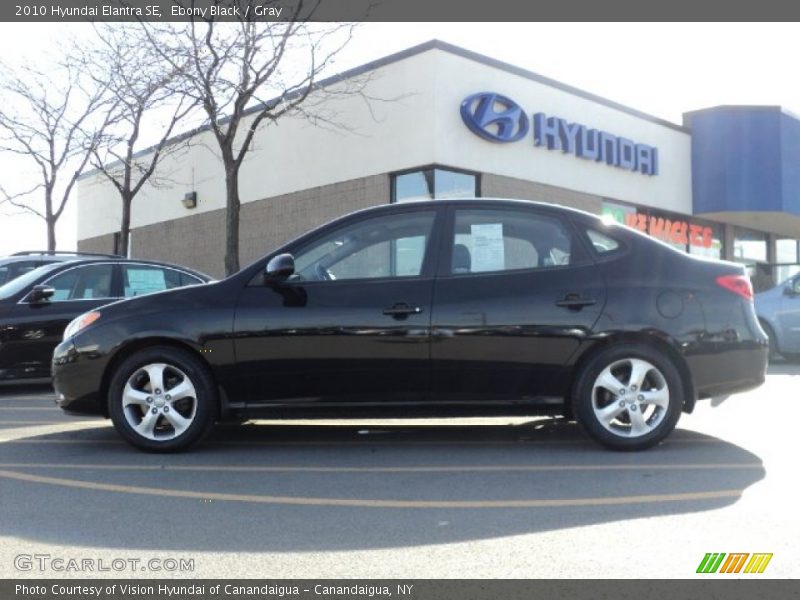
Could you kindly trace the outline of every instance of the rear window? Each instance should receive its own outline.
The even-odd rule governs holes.
[[[588,229],[586,232],[596,252],[600,254],[605,254],[610,253],[620,248],[620,243],[613,238],[599,231],[592,229]]]

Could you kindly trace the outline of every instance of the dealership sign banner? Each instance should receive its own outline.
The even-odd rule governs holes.
[[[715,245],[713,227],[696,223],[680,218],[671,218],[642,212],[633,207],[619,205],[608,202],[603,202],[602,214],[620,223],[649,235],[664,242],[679,245],[687,245],[702,248],[711,248]]]
[[[521,106],[506,96],[492,92],[479,92],[468,96],[461,102],[460,111],[463,122],[477,136],[494,143],[512,143],[531,137],[534,146],[564,153],[589,161],[604,163],[609,166],[653,176],[658,174],[658,148],[578,123],[571,122],[563,118],[541,112],[534,113],[529,116]]]

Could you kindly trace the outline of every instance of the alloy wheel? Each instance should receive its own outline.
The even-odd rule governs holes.
[[[128,379],[123,389],[121,401],[124,416],[128,424],[140,437],[156,441],[165,441],[177,438],[190,427],[196,416],[198,403],[196,388],[190,378],[181,370],[173,365],[162,363],[152,363],[143,366],[135,371]]]
[[[647,435],[659,426],[667,414],[670,402],[670,391],[664,374],[650,362],[639,358],[625,358],[613,362],[603,369],[595,380],[592,389],[592,406],[596,419],[605,429],[619,437],[636,438]]]

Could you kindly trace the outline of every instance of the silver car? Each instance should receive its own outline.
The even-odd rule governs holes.
[[[769,336],[771,357],[781,355],[788,360],[800,361],[800,273],[773,288],[755,295],[755,308],[762,327]]]

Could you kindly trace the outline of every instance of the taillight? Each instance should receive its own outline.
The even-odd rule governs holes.
[[[742,275],[723,275],[716,278],[717,284],[726,289],[748,300],[753,300],[753,288],[749,277]]]

